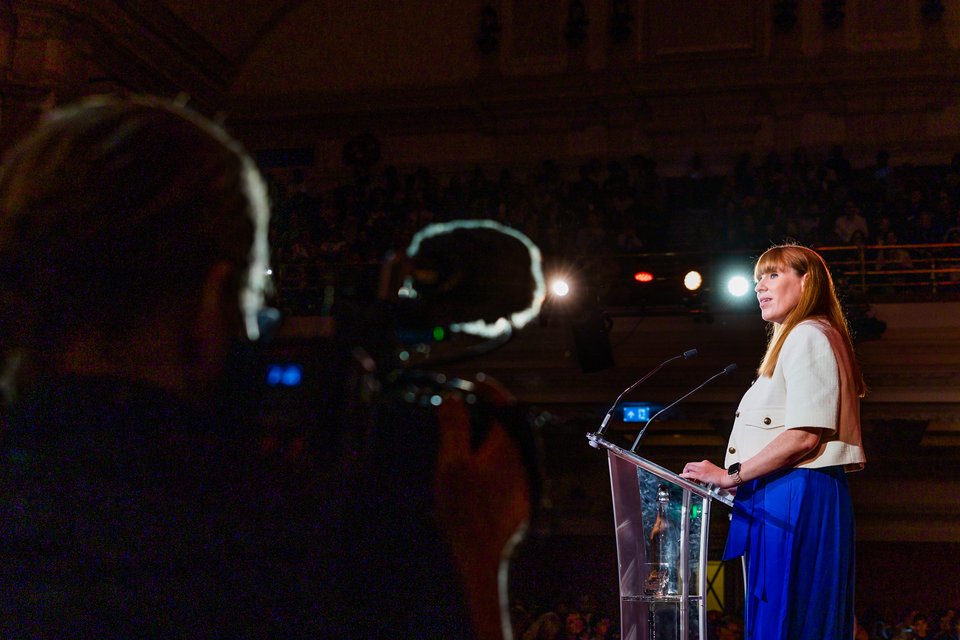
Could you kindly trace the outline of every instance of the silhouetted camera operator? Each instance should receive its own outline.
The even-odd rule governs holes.
[[[229,356],[239,342],[257,338],[267,262],[267,208],[262,181],[249,157],[220,127],[180,106],[160,100],[95,98],[55,111],[9,153],[0,178],[0,336],[7,423],[0,434],[0,630],[3,637],[417,637],[498,638],[502,598],[496,579],[505,546],[528,516],[536,495],[535,454],[527,424],[509,394],[487,379],[452,380],[440,374],[358,367],[373,382],[364,390],[345,381],[354,379],[338,362],[330,363],[344,396],[334,424],[288,425],[292,431],[327,429],[338,444],[337,456],[285,455],[242,410],[237,386],[228,384]],[[312,446],[323,446],[324,432],[309,434]],[[366,336],[380,345],[392,337]],[[351,341],[339,351],[355,354]]]

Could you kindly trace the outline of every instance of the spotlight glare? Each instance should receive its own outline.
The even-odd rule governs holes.
[[[750,287],[749,281],[743,276],[737,275],[729,279],[727,288],[730,294],[737,297],[742,297],[749,291]]]
[[[641,271],[634,274],[634,278],[637,282],[646,283],[652,282],[655,279],[652,273],[645,271]]]
[[[692,270],[685,275],[683,282],[687,290],[696,291],[701,287],[703,281],[701,275],[698,271]]]
[[[569,284],[565,281],[561,279],[554,279],[551,284],[551,290],[553,294],[559,297],[565,297],[570,292],[570,288]]]

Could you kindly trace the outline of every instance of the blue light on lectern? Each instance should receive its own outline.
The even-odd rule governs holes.
[[[624,403],[622,406],[622,421],[626,423],[631,422],[647,422],[652,414],[653,405],[646,403]]]

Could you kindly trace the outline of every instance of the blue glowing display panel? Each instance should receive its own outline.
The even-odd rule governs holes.
[[[645,422],[649,420],[653,412],[653,405],[646,403],[624,403],[622,406],[622,421],[626,423],[629,422]]]

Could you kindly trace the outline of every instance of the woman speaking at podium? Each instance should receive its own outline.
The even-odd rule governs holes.
[[[853,638],[854,628],[854,526],[852,505],[844,473],[861,469],[864,463],[858,404],[866,389],[828,268],[818,253],[797,245],[781,245],[767,250],[755,264],[756,291],[763,319],[770,323],[768,345],[756,379],[740,401],[728,445],[724,470],[708,461],[686,463],[682,477],[736,491],[735,506],[723,559],[746,556],[746,637],[752,640],[815,640]]]

